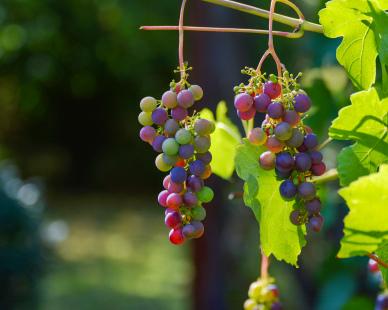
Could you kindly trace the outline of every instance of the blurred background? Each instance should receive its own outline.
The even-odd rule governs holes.
[[[209,205],[205,237],[177,248],[169,244],[163,220],[164,211],[155,203],[163,175],[154,168],[154,152],[138,138],[138,103],[146,94],[158,97],[167,89],[177,63],[177,32],[140,32],[139,25],[177,25],[180,1],[74,0],[2,0],[0,5],[0,309],[184,309],[218,310],[241,309],[250,283],[257,279],[259,268],[259,242],[258,227],[250,210],[240,201],[227,201],[228,194],[243,188],[237,177],[225,182],[214,175],[209,182],[216,192],[216,200]],[[365,259],[336,260],[346,208],[336,193],[336,182],[320,189],[325,202],[326,225],[322,234],[311,236],[300,260],[300,270],[279,262],[272,262],[271,272],[277,279],[285,309],[349,310],[372,309],[379,282],[368,274]],[[213,108],[224,98],[230,107],[229,115],[237,124],[237,118],[232,108],[233,86],[247,79],[239,73],[242,67],[256,65],[267,44],[266,37],[246,34],[186,33],[186,58],[194,68],[190,81],[203,86],[206,95],[199,106]],[[290,72],[303,72],[302,84],[314,100],[314,108],[307,122],[325,141],[328,127],[340,107],[347,104],[352,89],[344,72],[336,65],[335,52],[337,41],[325,39],[322,35],[308,33],[300,40],[274,39],[278,53]],[[195,0],[188,3],[187,25],[267,28],[267,21]],[[317,22],[317,11],[325,5],[323,0],[296,1],[309,20]],[[324,150],[328,167],[334,167],[340,144],[333,143]],[[267,9],[269,1],[245,1]],[[290,11],[279,5],[279,12],[293,15]],[[273,67],[270,61],[265,70],[272,73]]]

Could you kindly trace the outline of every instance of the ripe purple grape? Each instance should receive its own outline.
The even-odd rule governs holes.
[[[295,156],[295,166],[298,171],[304,172],[308,171],[311,167],[312,163],[311,162],[310,156],[306,153],[297,153]]]
[[[291,171],[294,166],[294,159],[290,153],[286,152],[280,152],[282,153],[278,153],[276,157],[276,168],[282,171]]]
[[[305,205],[305,207],[307,211],[309,214],[310,215],[318,214],[320,212],[321,208],[321,202],[319,198],[315,198],[311,200],[306,202]]]
[[[166,139],[166,137],[164,136],[158,135],[160,136],[156,136],[152,143],[153,150],[159,153],[163,152],[162,147],[163,143]]]
[[[163,190],[163,191],[159,193],[158,198],[158,202],[161,206],[166,207],[167,207],[167,197],[168,197],[170,193],[166,190]]]
[[[192,93],[188,90],[184,89],[185,90],[182,90],[178,93],[177,98],[178,105],[183,108],[187,109],[193,105],[194,103],[194,97]]]
[[[246,93],[242,93],[235,96],[234,105],[236,109],[240,112],[246,112],[250,110],[253,105],[253,98],[248,94]]]
[[[184,188],[184,187],[183,183],[180,183],[170,182],[168,186],[168,192],[171,193],[175,193],[179,194],[183,192]]]
[[[189,164],[190,173],[196,176],[200,177],[205,171],[205,164],[200,160],[196,160]]]
[[[318,164],[322,162],[323,158],[323,156],[321,152],[317,151],[312,151],[308,154],[310,154],[310,159],[311,157],[312,164]]]
[[[292,173],[292,170],[285,170],[278,168],[275,167],[275,171],[276,175],[279,179],[286,179],[290,177]]]
[[[284,108],[282,104],[278,102],[272,102],[268,107],[267,112],[269,116],[270,117],[274,119],[279,119],[283,116],[284,110]]]
[[[290,139],[285,142],[287,146],[295,148],[297,148],[302,145],[304,137],[302,133],[296,128],[292,128],[292,135]]]
[[[190,207],[196,205],[198,203],[198,199],[196,195],[192,192],[187,191],[183,196],[183,201],[186,206]]]
[[[179,129],[180,128],[178,122],[173,119],[168,119],[165,124],[164,127],[164,132],[167,136],[172,137],[174,136]]]
[[[307,112],[310,108],[311,107],[311,103],[310,99],[307,95],[303,94],[299,94],[294,98],[295,102],[294,107],[295,111],[300,112],[298,113],[303,113]]]
[[[315,176],[320,176],[324,174],[326,170],[326,166],[322,161],[321,163],[315,164],[312,165],[311,170],[312,174]]]
[[[196,155],[196,159],[200,160],[206,165],[210,164],[210,163],[212,160],[212,154],[208,151],[209,152],[201,153],[197,153]]]
[[[180,227],[182,223],[182,220],[180,215],[179,212],[174,211],[169,213],[165,216],[165,224],[167,227],[175,229],[176,228]]]
[[[198,192],[204,185],[204,183],[202,179],[201,178],[194,175],[190,175],[187,180],[187,186],[190,190],[194,192]]]
[[[188,115],[188,113],[187,109],[183,108],[179,106],[177,106],[177,107],[171,110],[171,115],[173,119],[177,121],[181,121],[185,119]]]
[[[170,193],[168,196],[166,201],[167,207],[172,209],[176,210],[181,206],[183,202],[182,197],[180,194],[176,193]]]
[[[259,161],[260,166],[265,170],[270,170],[274,168],[275,166],[275,161],[276,157],[275,154],[269,151],[265,151],[267,152],[263,152],[260,156]]]
[[[163,125],[164,125],[168,118],[168,115],[166,110],[162,108],[156,108],[152,113],[152,120],[154,124],[162,126]]]
[[[254,107],[252,107],[247,111],[243,112],[239,111],[237,111],[238,117],[242,120],[247,120],[245,121],[253,119],[256,113],[256,111]]]
[[[296,196],[297,192],[297,188],[291,180],[286,180],[282,182],[279,189],[281,196],[286,200],[290,200],[294,198]]]
[[[204,227],[202,223],[198,221],[192,221],[191,223],[184,226],[182,230],[183,234],[186,238],[198,238],[202,236],[204,232]]]
[[[177,94],[174,92],[170,90],[168,91],[167,91],[162,95],[162,99],[161,100],[164,106],[167,108],[171,109],[176,107],[178,103],[177,100]]]
[[[290,220],[293,224],[298,226],[302,224],[303,224],[303,217],[300,211],[301,210],[293,210],[290,215]]]
[[[324,222],[324,218],[320,215],[319,214],[310,218],[309,222],[308,222],[307,226],[309,230],[312,230],[316,232],[319,232],[322,228]]]
[[[285,141],[291,138],[292,134],[292,129],[290,125],[286,122],[280,122],[280,123],[276,125],[274,132],[275,135],[278,140]]]
[[[170,172],[171,181],[177,183],[182,183],[186,180],[187,176],[186,170],[184,168],[180,167],[174,167]]]
[[[318,140],[316,135],[312,133],[308,133],[304,138],[304,145],[310,150],[311,150],[315,149],[318,145]]]
[[[140,130],[140,134],[139,135],[141,139],[145,142],[152,143],[155,138],[156,134],[156,130],[153,127],[149,126],[145,126]]]
[[[307,201],[313,199],[316,195],[316,189],[314,184],[310,182],[304,182],[298,185],[298,193],[299,197]]]
[[[209,137],[205,136],[196,136],[194,140],[194,146],[195,150],[199,153],[204,153],[208,151],[211,145],[211,142]]]
[[[264,93],[268,95],[271,99],[274,99],[280,96],[281,92],[281,86],[279,83],[275,83],[271,81],[267,81],[269,82],[264,83],[263,90]]]
[[[274,136],[269,136],[265,144],[269,151],[273,152],[274,153],[278,153],[282,151],[284,147],[284,143],[280,141],[273,135]]]
[[[267,94],[263,93],[254,97],[254,105],[257,112],[261,112],[263,113],[267,112],[267,109],[268,107],[271,103],[271,99]]]
[[[283,117],[283,121],[288,123],[291,127],[295,127],[300,121],[300,116],[296,111],[292,110],[286,110],[284,113]]]
[[[191,144],[184,144],[186,145],[181,145],[179,148],[179,156],[184,159],[188,159],[192,157],[194,153],[194,146]]]

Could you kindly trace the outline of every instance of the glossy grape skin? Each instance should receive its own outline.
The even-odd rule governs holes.
[[[164,189],[166,189],[167,191],[170,181],[171,183],[171,178],[169,174],[168,175],[167,174],[163,180],[163,185]]]
[[[163,142],[162,147],[163,152],[167,154],[168,155],[177,155],[179,150],[179,145],[177,141],[173,138],[168,138]]]
[[[307,211],[309,214],[310,215],[318,214],[320,212],[321,208],[321,201],[318,199],[320,198],[315,198],[311,200],[306,202],[305,205],[305,207]]]
[[[318,164],[322,162],[323,158],[323,156],[321,152],[317,151],[312,151],[309,154],[313,165],[314,164]]]
[[[181,121],[185,119],[188,115],[188,113],[187,109],[183,108],[179,106],[177,106],[177,107],[171,110],[171,115],[173,119],[177,121]]]
[[[312,163],[311,162],[310,156],[306,153],[297,153],[295,156],[295,166],[298,171],[304,172],[308,171],[311,167]]]
[[[150,112],[141,112],[138,117],[138,121],[141,125],[145,126],[149,126],[153,125],[153,123],[152,116]]]
[[[284,122],[280,122],[280,123],[276,125],[274,132],[275,135],[277,139],[281,141],[285,141],[291,138],[292,134],[292,129],[290,125],[288,123]]]
[[[290,177],[292,173],[292,170],[286,170],[280,169],[275,167],[275,171],[276,175],[279,179],[286,179]]]
[[[194,97],[192,93],[188,90],[184,89],[185,90],[180,91],[177,96],[178,105],[181,107],[186,109],[190,107],[194,104]]]
[[[182,232],[182,229],[178,228],[179,229],[172,229],[169,234],[169,239],[172,244],[176,245],[180,245],[184,243],[185,239],[185,238]]]
[[[303,113],[307,112],[310,108],[311,107],[311,103],[310,99],[307,95],[303,94],[299,94],[294,98],[295,102],[294,107],[295,111],[300,112],[298,113]]]
[[[257,128],[253,128],[248,134],[248,138],[251,143],[258,146],[263,145],[267,140],[267,136],[263,129],[258,127]]]
[[[321,163],[315,164],[312,165],[311,170],[312,174],[315,176],[320,176],[324,174],[326,170],[326,166],[322,161]]]
[[[202,179],[201,178],[194,175],[190,175],[187,180],[187,186],[190,190],[194,192],[198,192],[204,185],[204,183]]]
[[[190,173],[194,175],[199,177],[200,176],[205,172],[205,164],[200,160],[196,160],[192,162],[191,162],[189,166]]]
[[[316,195],[316,189],[314,184],[310,182],[304,182],[298,185],[298,193],[299,197],[307,201],[313,199]]]
[[[167,190],[163,190],[163,191],[159,193],[158,198],[158,202],[161,206],[166,207],[167,207],[167,198],[170,194]]]
[[[186,170],[184,168],[180,167],[174,167],[170,172],[171,181],[177,183],[182,183],[186,180],[187,176]]]
[[[194,146],[191,144],[187,144],[185,145],[181,145],[179,148],[179,156],[184,159],[188,159],[192,157],[194,153]]]
[[[282,152],[277,154],[275,164],[276,162],[276,168],[282,171],[290,171],[294,166],[295,161],[291,154],[287,152]]]
[[[153,123],[160,126],[164,125],[168,118],[168,115],[166,110],[162,108],[156,108],[152,113],[152,119]]]
[[[160,135],[155,137],[152,143],[153,150],[159,153],[163,152],[162,147],[163,144],[166,139],[166,137],[164,136],[160,136]]]
[[[259,159],[259,163],[262,169],[263,168],[265,170],[272,170],[275,166],[275,161],[276,157],[275,154],[269,151],[266,151],[261,154]]]
[[[249,94],[245,93],[242,93],[235,96],[234,105],[236,109],[240,112],[246,112],[250,110],[252,108],[253,104],[253,99]]]
[[[174,108],[178,105],[177,98],[177,94],[174,92],[170,90],[168,91],[167,91],[162,95],[162,99],[161,100],[163,104],[165,107],[170,109]]]
[[[268,107],[271,103],[271,98],[266,94],[262,93],[254,97],[254,105],[257,112],[261,112],[263,113],[267,112],[267,109]]]
[[[168,119],[165,124],[164,127],[164,132],[167,136],[171,137],[175,136],[176,132],[179,130],[179,126],[178,122],[172,119]]]
[[[304,135],[296,128],[292,128],[292,135],[290,139],[285,142],[287,146],[291,147],[296,148],[300,147],[303,143]]]
[[[376,306],[375,310],[387,310],[388,308],[388,295],[384,293],[382,293],[378,295],[376,301]]]
[[[211,121],[204,119],[198,119],[194,124],[194,130],[197,134],[201,136],[205,136],[211,134],[213,129],[213,125]]]
[[[172,167],[164,162],[163,158],[163,154],[159,154],[156,158],[155,160],[155,164],[158,169],[163,172],[169,171]]]
[[[211,166],[210,165],[206,165],[205,168],[204,174],[203,172],[200,176],[200,178],[204,180],[209,178],[212,174]]]
[[[197,192],[197,194],[198,200],[204,203],[208,203],[213,200],[214,196],[214,192],[213,191],[210,187],[205,186],[203,187],[202,187],[200,191]]]
[[[274,153],[278,153],[282,151],[284,147],[284,143],[280,141],[273,135],[274,136],[269,136],[265,144],[269,151],[273,152]]]
[[[206,165],[208,165],[212,160],[212,154],[208,151],[209,152],[201,153],[197,153],[196,155],[196,159],[200,160]]]
[[[177,210],[182,204],[183,203],[182,196],[177,193],[170,193],[166,201],[168,209],[169,208]]]
[[[186,129],[182,128],[177,131],[175,135],[175,139],[178,143],[182,145],[190,143],[192,139],[192,135],[190,131]]]
[[[191,216],[193,220],[199,221],[203,221],[206,217],[206,211],[204,207],[200,206],[196,206],[191,209]]]
[[[291,200],[296,196],[297,192],[297,188],[291,180],[286,180],[282,182],[279,189],[280,193],[283,199],[287,200]]]
[[[178,212],[174,211],[176,212],[171,212],[166,215],[165,218],[165,224],[167,227],[175,229],[176,228],[180,227],[182,223],[182,220],[180,215],[179,212]]]
[[[198,199],[196,195],[192,192],[187,191],[183,196],[183,201],[186,206],[190,207],[196,205],[198,203]]]
[[[247,299],[244,303],[244,310],[256,310],[257,308],[257,304],[255,300],[253,299]]]
[[[140,131],[139,135],[142,141],[149,143],[152,143],[154,139],[156,136],[156,131],[153,127],[149,126],[144,126]]]
[[[284,108],[282,104],[278,102],[272,102],[268,107],[267,112],[269,116],[270,117],[274,119],[279,119],[283,116],[284,110]]]
[[[288,123],[291,127],[295,127],[300,121],[301,120],[300,116],[296,111],[292,110],[286,110],[284,113],[283,117],[283,121]]]
[[[203,224],[199,221],[193,221],[189,224],[184,226],[182,230],[182,231],[186,238],[199,238],[203,235],[204,231],[204,228]]]
[[[195,101],[199,101],[200,100],[203,98],[203,88],[198,85],[191,85],[189,88],[189,90],[193,95]]]
[[[174,166],[177,162],[179,158],[178,157],[177,155],[168,155],[164,153],[163,154],[163,160],[166,164],[170,166]]]
[[[171,193],[176,193],[178,194],[183,192],[184,188],[184,187],[183,183],[180,183],[170,182],[168,186],[168,192]]]
[[[280,96],[281,92],[281,86],[279,83],[275,83],[271,81],[267,81],[269,82],[264,83],[263,89],[263,93],[267,94],[271,99],[274,99]]]
[[[208,151],[211,145],[211,142],[209,137],[205,136],[196,136],[194,140],[194,146],[195,150],[199,153],[204,153]]]
[[[311,217],[307,225],[308,229],[312,230],[319,233],[322,228],[324,221],[323,217],[320,215],[316,215],[312,217]]]
[[[253,106],[252,108],[247,111],[243,112],[239,111],[237,111],[238,117],[242,120],[250,120],[254,118],[256,113],[256,111]]]
[[[291,223],[298,226],[302,224],[303,224],[302,216],[300,211],[298,210],[293,210],[290,215],[290,219]]]
[[[151,97],[146,97],[142,99],[140,103],[140,109],[145,112],[151,112],[156,109],[157,105],[157,102],[155,98]]]
[[[312,133],[308,134],[304,137],[304,145],[310,150],[312,150],[318,146],[318,140],[316,135]]]

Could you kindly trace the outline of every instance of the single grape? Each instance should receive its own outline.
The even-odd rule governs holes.
[[[194,146],[195,150],[199,153],[204,153],[208,151],[211,145],[211,142],[209,137],[207,136],[196,136],[194,140]]]
[[[166,163],[164,162],[163,158],[163,154],[159,154],[156,158],[155,160],[155,164],[158,169],[163,172],[169,171],[172,167]]]
[[[181,167],[175,167],[170,171],[171,181],[177,183],[181,183],[185,182],[186,178],[187,178],[187,174],[185,169]]]
[[[244,112],[238,111],[237,112],[238,117],[242,120],[250,120],[254,118],[256,113],[256,111],[253,107],[249,110]]]
[[[267,111],[268,106],[271,104],[271,99],[267,94],[263,93],[254,97],[254,105],[257,112],[259,112],[266,113]]]
[[[300,112],[298,113],[303,113],[307,112],[310,108],[311,107],[311,103],[310,99],[307,95],[303,94],[299,94],[294,97],[295,102],[294,107],[295,111]]]
[[[170,194],[167,190],[163,190],[163,191],[159,193],[158,198],[158,202],[161,206],[166,207],[167,207],[167,198]]]
[[[301,120],[300,116],[296,111],[292,110],[286,110],[284,113],[283,117],[283,121],[288,123],[291,127],[295,127],[300,121]]]
[[[298,194],[300,197],[301,198],[308,201],[309,200],[313,199],[316,195],[316,189],[314,184],[310,182],[304,182],[298,185]]]
[[[180,91],[177,96],[178,105],[183,108],[187,109],[193,105],[194,103],[194,97],[191,91],[185,89],[181,91]]]
[[[163,142],[162,147],[163,152],[167,154],[168,155],[177,155],[179,150],[179,145],[177,141],[173,138],[168,138]]]
[[[176,228],[180,227],[182,223],[182,219],[180,213],[175,211],[168,213],[165,217],[165,225],[170,228]]]
[[[171,137],[175,136],[176,133],[179,129],[180,128],[178,122],[173,119],[168,119],[165,124],[164,127],[164,132],[167,136]]]
[[[142,99],[140,103],[140,109],[145,112],[151,112],[156,109],[157,105],[157,102],[155,98],[151,97],[146,97]]]
[[[312,165],[311,170],[312,174],[315,176],[320,176],[324,174],[326,170],[326,166],[322,161],[321,163],[315,164]]]
[[[256,310],[257,308],[257,304],[255,300],[253,299],[247,299],[244,303],[244,310]]]
[[[291,223],[298,226],[302,224],[303,222],[303,217],[300,211],[301,210],[293,210],[290,215],[290,219]]]
[[[309,214],[310,215],[318,214],[320,212],[321,208],[321,202],[319,198],[315,198],[311,200],[306,202],[305,205],[305,207],[307,211]]]
[[[213,130],[213,125],[211,121],[204,119],[198,119],[194,124],[194,130],[197,134],[201,136],[205,136],[211,134]]]
[[[206,203],[208,203],[213,200],[214,196],[214,193],[212,189],[206,186],[205,186],[201,188],[201,190],[197,192],[197,196],[200,201]]]
[[[183,192],[184,188],[184,184],[182,183],[180,183],[170,182],[168,186],[168,192],[171,193],[175,193],[179,194]]]
[[[175,139],[178,143],[182,145],[190,143],[192,139],[192,135],[190,131],[186,129],[182,128],[177,131],[175,135]]]
[[[248,296],[253,299],[255,300],[259,300],[261,299],[264,287],[262,281],[259,280],[252,283],[250,285],[248,292]]]
[[[304,172],[308,171],[311,167],[311,165],[312,165],[310,156],[306,153],[297,153],[295,156],[295,166],[298,171]]]
[[[290,153],[286,152],[282,152],[277,154],[275,164],[276,162],[276,168],[283,171],[291,171],[294,166],[294,159]]]
[[[185,145],[181,145],[179,148],[179,156],[184,159],[188,159],[192,157],[194,153],[194,146],[191,144],[187,144]]]
[[[302,145],[304,137],[302,133],[296,128],[292,128],[292,135],[290,139],[286,141],[286,145],[290,147],[297,148]]]
[[[186,206],[191,207],[197,204],[198,203],[198,199],[196,195],[192,192],[187,191],[183,196],[183,201]]]
[[[145,126],[140,130],[140,134],[139,135],[141,139],[145,142],[152,143],[156,135],[156,131],[153,127],[149,126]]]
[[[171,115],[173,119],[177,121],[181,121],[185,119],[188,115],[188,113],[187,109],[183,108],[179,106],[176,107],[171,110]]]
[[[274,168],[275,166],[275,161],[276,157],[275,154],[269,151],[265,151],[267,152],[263,152],[260,156],[259,161],[260,166],[265,170],[270,170]]]
[[[164,136],[158,135],[160,136],[156,136],[152,143],[152,146],[155,151],[159,153],[163,152],[162,147],[163,144],[166,139],[166,137]]]
[[[312,150],[318,146],[318,142],[317,137],[315,134],[311,133],[309,134],[307,134],[304,138],[304,145],[310,150]]]
[[[167,174],[163,180],[163,185],[164,189],[165,189],[167,190],[169,185],[171,181],[171,178],[169,174],[168,175]]]
[[[200,160],[206,165],[208,165],[212,160],[212,154],[208,151],[209,152],[201,153],[197,153],[196,155],[196,159]]]
[[[295,197],[297,192],[297,188],[291,180],[286,180],[282,182],[279,189],[281,196],[286,200],[291,200]]]
[[[212,172],[211,167],[210,165],[206,165],[205,167],[205,171],[200,175],[200,178],[204,180],[209,178],[211,176]]]
[[[168,91],[167,91],[162,95],[162,99],[161,100],[164,106],[167,108],[171,109],[176,107],[178,103],[177,102],[177,94],[174,92],[170,90]]]
[[[202,99],[203,95],[203,89],[198,85],[191,85],[189,88],[189,90],[193,95],[195,101],[198,101]]]
[[[200,160],[196,160],[192,162],[191,162],[189,166],[190,173],[196,176],[200,177],[205,171],[205,164]]]
[[[278,102],[272,102],[268,107],[267,112],[269,116],[270,117],[274,119],[279,119],[283,116],[284,110],[284,108],[282,104]]]
[[[274,99],[280,96],[281,92],[281,86],[279,83],[275,83],[271,81],[267,81],[269,82],[264,83],[263,90],[264,93],[268,95],[271,99]]]
[[[275,135],[278,140],[285,141],[291,138],[292,134],[292,129],[290,125],[286,122],[280,122],[280,123],[276,125],[274,132]]]
[[[275,170],[276,176],[280,179],[286,179],[290,177],[292,173],[292,170],[284,170],[280,168],[275,168]]]
[[[201,178],[194,175],[190,175],[187,180],[187,186],[190,190],[194,192],[198,192],[204,185],[204,183],[202,179]]]
[[[152,117],[150,112],[141,112],[138,117],[138,120],[141,125],[145,126],[149,126],[153,125],[153,122]]]
[[[182,197],[180,194],[176,193],[170,193],[166,201],[168,209],[169,208],[177,210],[182,204],[183,202]]]
[[[166,110],[162,108],[156,108],[152,113],[152,119],[153,123],[154,123],[161,126],[164,125],[168,118],[168,115]]]
[[[189,224],[184,226],[182,230],[186,238],[199,238],[203,235],[204,231],[204,227],[202,223],[199,221],[193,221]]]
[[[312,217],[311,217],[307,225],[308,229],[311,230],[316,231],[314,232],[319,232],[322,228],[324,220],[322,216],[320,215],[316,215]]]
[[[206,217],[206,211],[204,207],[200,206],[196,206],[191,209],[191,216],[193,220],[198,221],[203,221]]]
[[[313,165],[314,164],[318,164],[322,162],[323,158],[323,156],[321,152],[317,151],[312,151],[309,154]]]
[[[179,159],[177,155],[168,155],[164,153],[163,154],[163,160],[166,164],[170,166],[174,166],[177,162]]]
[[[172,244],[179,245],[183,244],[185,240],[185,238],[182,232],[182,229],[178,228],[179,229],[172,229],[169,234],[169,239]]]
[[[265,144],[268,149],[269,150],[274,153],[278,153],[283,150],[284,146],[284,143],[280,141],[273,135],[271,136],[269,136]]]
[[[258,127],[256,128],[254,128],[249,132],[248,137],[249,140],[252,144],[257,145],[263,145],[267,140],[267,136],[263,129]]]
[[[235,96],[234,103],[235,108],[240,112],[246,112],[250,110],[252,108],[253,104],[253,99],[249,94],[245,93],[242,93]]]

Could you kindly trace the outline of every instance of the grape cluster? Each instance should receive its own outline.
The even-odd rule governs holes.
[[[251,69],[244,72],[252,76],[248,85],[241,84],[235,88],[236,94],[234,104],[238,114],[242,120],[252,120],[257,112],[266,113],[265,118],[260,127],[254,128],[248,133],[248,138],[251,143],[258,146],[263,145],[268,149],[260,155],[259,162],[262,169],[269,170],[275,169],[276,177],[282,181],[279,191],[282,197],[287,201],[295,200],[294,209],[290,215],[291,222],[296,225],[306,224],[309,229],[317,232],[321,230],[323,223],[323,218],[320,213],[321,207],[321,201],[317,196],[315,184],[311,182],[311,176],[320,176],[327,170],[323,160],[322,153],[317,150],[318,140],[312,129],[304,124],[302,119],[311,106],[311,100],[304,91],[300,89],[295,77],[287,72],[279,79],[271,74],[269,79]]]
[[[165,224],[170,229],[169,238],[170,242],[177,245],[181,244],[187,239],[201,237],[205,231],[202,222],[206,216],[206,211],[202,205],[211,201],[214,195],[212,189],[204,185],[204,181],[212,174],[210,163],[213,158],[209,150],[211,144],[210,135],[215,129],[214,123],[205,119],[201,119],[198,115],[194,114],[190,116],[188,110],[194,103],[203,97],[203,89],[197,85],[190,85],[186,82],[176,84],[172,81],[170,90],[166,91],[160,100],[150,97],[143,98],[140,103],[141,112],[138,118],[140,124],[144,126],[140,131],[140,138],[151,145],[154,150],[159,153],[155,161],[155,165],[161,172],[170,172],[163,180],[164,189],[158,196],[158,203],[165,208]]]
[[[388,310],[388,291],[384,291],[386,292],[381,293],[377,296],[375,308],[375,310]]]
[[[279,310],[283,309],[281,304],[279,301],[279,291],[272,278],[265,279],[259,279],[250,285],[248,293],[249,299],[246,300],[244,304],[244,310]]]

